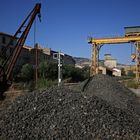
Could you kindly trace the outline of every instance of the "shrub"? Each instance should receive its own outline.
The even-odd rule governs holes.
[[[64,65],[63,70],[63,75],[64,79],[72,77],[71,78],[72,82],[77,82],[82,81],[88,78],[89,78],[89,67],[84,67],[83,69],[77,68],[73,67],[75,66],[68,65]]]
[[[44,89],[52,86],[57,84],[57,81],[55,81],[44,79],[38,79],[38,80],[36,84],[36,88],[39,89]]]
[[[126,86],[129,88],[133,88],[137,89],[139,85],[138,84],[135,80],[130,80],[132,81],[127,81]]]
[[[20,75],[22,80],[25,82],[28,82],[32,80],[33,79],[33,75],[34,73],[32,65],[28,64],[26,64],[22,66],[21,71],[21,75]]]
[[[57,79],[58,70],[57,65],[57,63],[51,62],[42,62],[41,64],[40,62],[39,69],[39,76],[42,80],[42,78],[45,79],[45,78],[53,80]]]

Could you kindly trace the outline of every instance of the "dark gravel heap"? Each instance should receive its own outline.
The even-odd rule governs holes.
[[[86,83],[86,85],[84,89],[86,93],[88,96],[92,96],[94,95],[106,101],[112,105],[118,108],[125,109],[127,109],[131,111],[135,111],[135,113],[140,114],[140,106],[138,97],[131,91],[127,88],[122,85],[122,84],[117,81],[115,77],[111,77],[106,75],[96,75],[94,78],[90,79],[90,81]]]
[[[114,140],[140,140],[140,117],[135,113],[133,113],[126,108],[118,108],[113,105],[105,100],[98,97],[93,94],[77,92],[71,90],[63,87],[59,88],[55,87],[51,89],[44,91],[40,93],[34,92],[26,94],[17,98],[15,102],[6,110],[0,114],[0,140],[33,140],[46,140],[50,139],[63,140],[61,139],[82,140]]]

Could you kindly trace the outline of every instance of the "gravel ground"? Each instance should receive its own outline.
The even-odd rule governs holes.
[[[118,83],[109,77],[99,75],[90,80],[85,88],[85,92],[78,92],[62,87],[58,88],[54,87],[48,90],[45,90],[41,92],[34,92],[26,94],[17,98],[15,101],[8,109],[1,112],[0,117],[0,140],[46,140],[50,139],[63,140],[123,140],[140,140],[140,117],[137,112],[138,111],[133,110],[134,106],[132,103],[136,99],[130,91],[126,89],[120,84],[118,88]],[[107,97],[106,89],[112,91],[112,98],[109,91],[108,98],[95,95],[94,92],[99,92],[94,86],[101,87],[101,94],[104,91]],[[117,90],[121,91],[124,90],[122,94],[126,94],[123,96],[115,96]],[[119,106],[118,104],[124,105],[124,102],[128,104],[129,102],[131,107],[127,106],[123,107]],[[117,100],[114,104],[114,99],[112,102],[113,96]],[[115,82],[112,86],[107,83]],[[125,102],[124,96],[128,97]],[[100,81],[102,84],[105,82],[105,84],[101,86]],[[104,82],[102,80],[100,79],[104,79]],[[120,103],[119,98],[121,101]]]

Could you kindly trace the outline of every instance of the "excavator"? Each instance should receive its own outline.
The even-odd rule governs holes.
[[[6,47],[1,50],[0,57],[0,90],[0,97],[2,97],[4,92],[8,90],[12,83],[12,73],[15,65],[20,53],[25,42],[32,25],[37,15],[38,15],[40,22],[41,20],[41,16],[40,11],[41,7],[41,3],[37,3],[35,6],[25,19],[14,35],[9,42]],[[16,43],[17,44],[13,47],[12,51],[9,51],[10,47],[10,45],[13,40],[17,40]],[[8,51],[9,52],[11,53],[8,55],[6,55]]]

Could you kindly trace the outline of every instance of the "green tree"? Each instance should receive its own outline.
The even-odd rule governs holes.
[[[39,69],[39,77],[45,79],[45,78],[53,80],[57,79],[58,71],[57,63],[51,62],[42,62],[41,64],[40,62]]]
[[[66,80],[66,78],[71,78],[72,82],[76,82],[85,80],[85,79],[89,78],[89,67],[85,67],[81,69],[79,68],[75,68],[74,66],[68,65],[64,65],[63,72],[63,76]]]
[[[135,75],[133,71],[131,70],[130,70],[127,75],[131,77],[135,77]]]
[[[22,66],[21,71],[21,79],[26,82],[28,82],[33,79],[33,75],[34,73],[32,65],[28,64],[26,64]]]
[[[39,66],[39,77],[43,79],[47,78],[46,77],[47,67],[47,63],[45,62],[41,62]]]
[[[66,78],[64,79],[69,78],[70,78],[72,74],[73,70],[74,72],[75,67],[70,65],[64,65],[63,68],[63,78]]]
[[[83,72],[84,79],[86,79],[90,77],[90,67],[88,66],[86,66],[82,68],[82,72]]]
[[[18,66],[14,67],[13,72],[13,76],[12,74],[13,78],[13,81],[16,82],[20,82],[21,80],[21,68],[23,67],[16,67]]]

